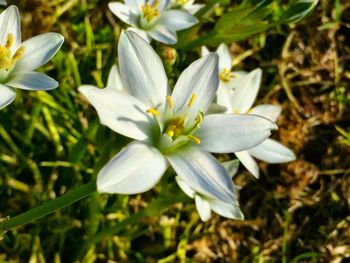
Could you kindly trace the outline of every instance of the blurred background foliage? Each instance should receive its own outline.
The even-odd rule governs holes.
[[[279,130],[272,135],[294,151],[299,158],[294,162],[282,165],[269,165],[260,162],[261,178],[257,181],[241,167],[234,181],[240,188],[240,204],[246,217],[245,221],[227,220],[215,215],[206,223],[201,222],[192,201],[178,192],[171,170],[156,188],[142,195],[129,196],[96,194],[40,220],[0,235],[0,262],[7,262],[285,262],[348,262],[350,255],[349,177],[350,163],[349,81],[350,77],[350,4],[348,0],[292,1],[245,0],[241,1],[209,0],[197,15],[200,20],[199,25],[180,33],[176,52],[170,47],[153,42],[156,51],[163,59],[171,84],[175,81],[182,70],[199,57],[200,46],[204,44],[213,50],[221,41],[230,44],[235,70],[251,70],[260,66],[265,74],[258,102],[280,104],[284,109],[278,121]],[[59,89],[51,92],[19,92],[15,102],[0,112],[0,216],[3,220],[57,197],[94,179],[99,169],[127,143],[128,139],[116,134],[100,124],[95,111],[78,92],[78,86],[84,84],[105,85],[109,70],[116,61],[118,37],[124,25],[109,12],[106,0],[8,0],[9,4],[16,4],[21,11],[23,39],[49,31],[60,32],[65,38],[65,44],[55,58],[40,70],[60,81]],[[220,160],[231,160],[234,155],[219,155]]]

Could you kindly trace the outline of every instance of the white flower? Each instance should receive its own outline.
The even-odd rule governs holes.
[[[186,12],[178,10],[168,10],[169,0],[125,0],[125,4],[117,2],[110,3],[109,6],[110,10],[120,19],[127,24],[132,25],[129,29],[137,33],[142,37],[149,42],[152,38],[165,44],[175,44],[177,41],[176,31],[186,29],[192,26],[198,22],[197,18]]]
[[[7,5],[7,2],[4,0],[0,0],[0,5]]]
[[[99,192],[107,193],[134,194],[144,192],[152,188],[160,179],[170,164],[178,175],[198,193],[207,197],[238,205],[235,194],[235,189],[232,181],[225,168],[208,152],[221,153],[240,151],[257,145],[270,135],[270,130],[276,128],[275,124],[265,118],[252,115],[234,115],[222,114],[204,115],[215,96],[218,84],[217,71],[218,57],[214,52],[192,63],[180,76],[171,95],[168,82],[162,62],[150,45],[135,33],[129,31],[122,32],[118,47],[118,53],[121,81],[120,85],[115,81],[115,87],[111,86],[112,80],[104,90],[91,86],[83,86],[79,89],[96,109],[102,123],[116,132],[135,140],[128,145],[105,165],[99,173],[97,179],[97,188]],[[120,91],[116,86],[123,86],[126,91]],[[119,79],[113,77],[109,79]]]
[[[230,52],[227,46],[221,43],[216,53],[219,55],[220,83],[217,93],[217,103],[222,106],[226,107],[227,113],[242,114],[252,114],[262,116],[269,119],[275,123],[281,112],[281,108],[277,105],[265,104],[257,106],[252,108],[253,105],[258,93],[261,81],[262,73],[261,69],[256,69],[249,73],[243,72],[231,72],[231,62],[232,60]],[[251,156],[269,163],[281,163],[293,161],[296,158],[293,152],[288,148],[276,141],[271,139],[267,139],[257,146],[244,151],[234,152],[237,157],[253,176],[257,178],[259,177],[259,168],[256,162]],[[202,55],[205,55],[208,51],[204,46],[202,49]]]
[[[180,8],[184,10],[193,15],[199,11],[199,10],[205,6],[204,4],[194,4],[195,0],[171,0],[171,2],[170,6],[173,8]]]
[[[37,36],[21,42],[21,37],[20,18],[18,10],[16,6],[10,6],[0,14],[0,109],[4,108],[14,100],[16,96],[15,88],[27,90],[48,90],[56,88],[58,84],[55,80],[42,73],[35,72],[35,70],[50,60],[54,56],[61,46],[64,40],[62,36],[56,33],[48,33]]]
[[[240,209],[238,205],[232,202],[225,202],[215,198],[205,196],[198,193],[188,184],[183,179],[178,176],[175,177],[177,183],[186,195],[195,200],[196,207],[202,221],[207,221],[211,216],[211,210],[222,216],[227,218],[234,219],[243,220],[244,216]],[[223,164],[231,178],[235,175],[238,169],[238,164],[235,159],[234,161],[230,161]]]

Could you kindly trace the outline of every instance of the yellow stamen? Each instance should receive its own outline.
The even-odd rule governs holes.
[[[168,96],[166,97],[169,109],[172,109],[173,105],[173,100],[171,96]]]
[[[198,126],[203,122],[203,116],[202,112],[199,112],[195,119],[196,122]]]
[[[153,5],[148,4],[150,3],[144,4],[142,4],[141,7],[142,12],[145,19],[149,22],[154,18],[160,16],[160,14],[158,10],[159,0],[156,0]]]
[[[219,77],[222,81],[227,82],[231,80],[232,77],[233,79],[233,76],[230,70],[226,68],[224,68],[220,74]]]
[[[13,44],[14,42],[14,36],[11,32],[10,34],[8,34],[7,42],[6,43],[5,48],[9,49]]]
[[[15,53],[12,59],[12,63],[14,63],[18,61],[23,55],[25,51],[25,46],[24,48],[23,46],[19,48]]]
[[[195,102],[196,98],[197,98],[196,94],[193,94],[188,104],[188,107],[191,108]]]
[[[145,112],[149,113],[153,114],[151,115],[158,116],[160,114],[159,111],[158,112],[155,108],[151,108],[149,109]]]
[[[198,136],[189,135],[188,138],[189,139],[197,144],[200,144],[201,143],[200,138],[196,137]]]
[[[172,128],[167,127],[169,128],[166,130],[166,134],[171,138],[173,138],[175,134],[174,129]]]

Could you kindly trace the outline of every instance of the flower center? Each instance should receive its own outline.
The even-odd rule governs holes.
[[[8,36],[5,46],[0,45],[0,69],[6,70],[7,71],[23,56],[25,48],[21,46],[12,56],[11,48],[14,42],[14,35],[10,33]]]
[[[224,68],[219,75],[219,77],[222,81],[227,82],[228,82],[233,78],[235,78],[235,76],[229,69],[225,68]]]
[[[156,0],[152,5],[148,3],[144,4],[141,5],[141,9],[143,14],[143,18],[149,23],[155,18],[159,17],[160,15],[159,11],[158,10],[159,0]]]
[[[161,130],[160,137],[157,143],[160,150],[164,152],[171,152],[186,144],[191,141],[197,144],[201,144],[200,138],[194,135],[199,128],[203,120],[203,114],[200,110],[197,115],[194,119],[189,117],[189,109],[191,109],[195,103],[197,97],[194,93],[189,100],[186,108],[176,112],[173,111],[173,100],[171,96],[167,96],[166,100],[167,100],[164,111],[163,111],[159,111],[154,108],[147,109],[147,113],[152,114],[157,120]],[[164,112],[164,114],[160,113]]]

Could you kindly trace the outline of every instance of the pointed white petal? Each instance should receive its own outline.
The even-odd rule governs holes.
[[[165,11],[160,18],[158,22],[158,23],[163,25],[166,27],[175,31],[186,29],[192,26],[197,23],[198,23],[198,19],[194,16],[186,12],[185,12],[178,10],[168,10],[170,11]]]
[[[243,151],[239,152],[235,152],[235,154],[240,161],[244,166],[254,177],[258,179],[259,177],[259,168],[257,163],[251,156],[248,151]]]
[[[113,65],[109,73],[107,84],[107,87],[116,89],[120,91],[125,91],[121,78],[117,65]]]
[[[155,107],[162,103],[164,103],[168,94],[168,82],[162,62],[160,58],[148,43],[134,32],[127,31],[122,33],[120,37],[118,49],[120,73],[123,81],[124,87],[128,92],[128,93],[142,101],[149,107]]]
[[[134,97],[126,93],[111,88],[101,89],[88,85],[79,87],[79,90],[89,101],[94,107],[96,109],[101,121],[101,123],[107,126],[116,132],[128,137],[139,140],[147,140],[151,134],[152,125],[154,124],[154,120],[146,114],[147,107],[140,101]]]
[[[127,6],[132,10],[135,12],[136,12],[141,9],[142,4],[146,3],[145,2],[145,0],[126,0],[124,1]],[[113,4],[115,3],[111,3],[109,4]]]
[[[195,201],[196,207],[202,221],[206,221],[210,219],[211,215],[211,211],[210,204],[207,200],[198,195],[195,196]]]
[[[266,139],[266,140],[257,146],[248,150],[249,153],[256,158],[264,161],[268,163],[282,163],[294,161],[296,158],[295,154],[288,148],[276,141],[271,139]]]
[[[277,129],[277,125],[266,118],[254,115],[215,114],[214,114],[205,116],[201,127],[196,134],[201,140],[200,147],[210,152],[219,153],[227,153],[241,151],[256,146],[271,135],[271,129]]]
[[[214,98],[219,84],[218,73],[218,57],[216,53],[210,53],[210,54],[194,62],[186,69],[181,74],[176,84],[172,95],[174,102],[174,112],[183,110],[189,111],[189,119],[197,115],[199,111],[206,112]],[[189,110],[188,104],[194,94],[195,101]]]
[[[229,70],[231,69],[232,65],[232,59],[230,51],[227,45],[225,44],[220,44],[216,52],[219,56],[219,71],[221,71],[225,68]]]
[[[184,181],[194,190],[200,194],[220,199],[226,201],[232,201],[235,197],[235,190],[232,182],[225,169],[212,155],[196,146],[188,146],[190,147],[185,147],[167,156],[170,163],[180,178]]]
[[[212,210],[216,213],[224,217],[232,219],[240,220],[244,220],[244,216],[239,207],[239,206],[234,204],[225,202],[215,199],[214,200],[210,200],[210,205]]]
[[[258,93],[261,81],[262,74],[262,70],[258,68],[253,71],[242,77],[237,79],[235,83],[235,88],[232,95],[232,108],[233,112],[240,113],[247,113],[252,107]]]
[[[21,36],[20,17],[19,12],[17,7],[13,5],[11,5],[5,10],[0,14],[0,45],[4,46],[6,44],[9,34],[13,34],[14,38],[14,42],[12,46],[11,45],[11,50],[13,53],[17,49],[21,42]]]
[[[232,110],[231,95],[232,91],[227,84],[222,81],[220,81],[218,89],[216,94],[217,98],[216,96],[217,105],[218,104],[222,106],[227,108],[226,112],[231,113],[232,113],[231,108]]]
[[[151,146],[138,142],[131,143],[106,164],[99,173],[97,179],[97,186],[98,192],[104,193],[135,194],[145,192],[151,189],[161,178],[167,168],[167,161],[159,151]]]
[[[52,78],[42,73],[36,72],[16,72],[6,84],[7,85],[11,87],[20,89],[29,90],[50,90],[54,89],[58,87],[58,82]]]
[[[15,98],[16,96],[16,91],[11,88],[4,85],[0,84],[0,110],[4,108],[10,104]]]
[[[203,4],[192,4],[194,5],[186,6],[185,4],[184,8],[187,12],[193,15],[197,13],[197,12],[206,5]]]
[[[131,10],[129,6],[118,2],[112,2],[114,3],[109,3],[108,6],[112,13],[125,23],[131,25],[137,25],[137,15],[134,14]]]
[[[281,107],[277,105],[267,104],[261,104],[263,105],[259,105],[252,108],[249,112],[251,114],[262,116],[269,119],[274,122],[276,122],[281,112]]]
[[[177,37],[176,32],[172,29],[160,24],[156,25],[151,31],[147,31],[148,35],[152,38],[160,42],[165,44],[172,45],[176,43],[177,41]]]
[[[152,39],[148,34],[147,32],[141,29],[134,27],[130,27],[125,31],[129,31],[134,32],[140,36],[142,38],[148,43],[150,43]]]
[[[206,46],[202,46],[201,49],[201,57],[205,57],[203,56],[209,55],[210,51],[209,50]]]
[[[29,39],[23,42],[20,46],[25,48],[24,53],[22,57],[16,64],[14,71],[30,71],[34,70],[38,68],[49,61],[58,51],[63,44],[64,40],[63,36],[57,33],[44,33],[46,34],[39,35]]]
[[[235,176],[238,171],[239,165],[239,160],[237,159],[229,161],[227,161],[222,163],[222,164],[225,168],[227,171],[229,176],[232,178]]]
[[[196,193],[187,183],[178,176],[176,176],[175,179],[177,183],[183,192],[191,198],[194,198]]]

